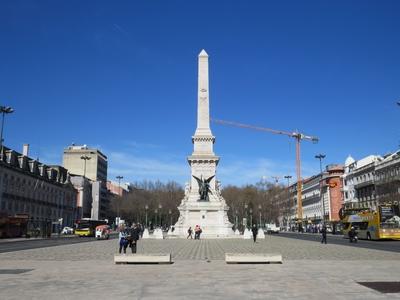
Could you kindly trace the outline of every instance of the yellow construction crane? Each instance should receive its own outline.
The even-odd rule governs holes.
[[[301,221],[302,219],[302,186],[301,169],[300,148],[300,144],[301,140],[308,140],[314,142],[312,143],[317,143],[319,139],[314,136],[310,136],[300,133],[296,131],[294,132],[290,132],[281,130],[277,130],[263,127],[259,127],[251,125],[228,121],[217,119],[211,119],[212,122],[219,124],[251,129],[256,130],[269,132],[275,134],[285,135],[296,139],[296,164],[297,186],[297,212],[298,220]]]

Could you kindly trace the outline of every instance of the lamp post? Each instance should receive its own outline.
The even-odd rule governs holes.
[[[146,229],[148,226],[148,208],[149,208],[147,204],[145,206],[145,219]]]
[[[168,211],[170,218],[170,227],[172,227],[172,212],[170,208]]]
[[[260,203],[258,207],[259,211],[259,227],[262,227],[261,216],[261,211],[262,207]]]
[[[321,183],[320,181],[320,200],[322,203],[322,214],[321,218],[322,220],[322,224],[325,224],[325,207],[322,192],[322,181],[323,177],[322,168],[322,159],[323,159],[327,156],[323,154],[319,154],[314,156],[316,157],[314,158],[319,159],[320,163]]]
[[[251,207],[249,210],[250,216],[250,224],[251,228],[253,224],[252,221],[252,215],[253,211]]]
[[[245,226],[247,227],[248,224],[247,219],[247,212],[248,204],[247,203],[244,205],[245,209],[245,216],[246,222]]]
[[[154,212],[156,216],[155,221],[155,227],[157,227],[157,222],[158,224],[157,220],[158,222],[158,209],[155,209]]]
[[[239,224],[238,223],[238,211],[236,208],[235,213],[235,231],[237,229]]]
[[[162,212],[161,208],[162,210],[162,205],[160,204],[158,205],[160,217],[160,227],[162,227]]]
[[[4,123],[5,115],[14,112],[14,109],[10,107],[0,106],[0,111],[2,114],[2,120],[1,131],[0,138],[0,142],[1,160],[3,157],[3,135]]]
[[[287,179],[287,186],[288,202],[288,208],[287,213],[288,211],[287,222],[287,227],[288,225],[291,212],[291,208],[290,193],[290,180],[292,177],[291,175],[287,175],[283,177],[286,179]]]
[[[123,176],[116,176],[116,177],[118,180],[118,195],[121,197],[122,195],[121,189],[120,186],[120,182],[122,178],[123,180]],[[120,218],[120,204],[121,198],[120,199],[119,197],[117,204],[117,217]],[[85,167],[86,165],[86,159],[85,161]],[[87,158],[90,159],[90,158],[91,157]]]
[[[84,155],[80,157],[83,161],[84,159],[84,172],[83,177],[86,177],[86,161],[91,159],[92,158],[86,155]]]
[[[121,179],[123,179],[123,176],[116,176],[116,178],[118,181],[118,193],[121,197],[122,195],[123,194],[121,190],[120,183]]]

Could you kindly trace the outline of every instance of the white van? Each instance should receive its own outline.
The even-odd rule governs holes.
[[[266,230],[265,228],[266,233],[270,234],[274,233],[278,233],[280,232],[280,228],[275,225],[277,224],[272,223],[270,224],[266,224]]]

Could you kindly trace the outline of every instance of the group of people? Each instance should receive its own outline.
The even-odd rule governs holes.
[[[200,234],[201,236],[202,231],[201,227],[198,225],[196,225],[194,231],[195,236],[194,237],[195,241],[196,239],[199,240],[200,238]],[[188,232],[187,230],[188,234],[187,239],[193,239],[193,232],[192,227],[189,227]]]
[[[119,252],[121,255],[122,249],[125,255],[128,245],[131,249],[132,253],[136,253],[137,249],[137,242],[140,238],[142,234],[141,226],[137,224],[133,223],[131,227],[126,227],[122,225],[120,228],[119,237]],[[357,242],[357,232],[354,227],[352,227],[348,234],[349,236],[350,242]],[[323,225],[320,230],[322,236],[321,243],[327,244],[327,226]],[[194,231],[194,239],[199,241],[202,230],[200,226],[196,224]],[[254,223],[251,229],[254,243],[256,242],[258,231],[258,227]],[[193,239],[193,232],[192,227],[189,226],[187,239]]]
[[[131,227],[127,227],[123,226],[120,227],[119,238],[119,252],[121,255],[122,249],[124,254],[126,254],[126,250],[128,246],[131,248],[132,253],[136,253],[137,249],[137,242],[139,239],[141,235],[141,230],[139,226],[137,224],[133,223]]]

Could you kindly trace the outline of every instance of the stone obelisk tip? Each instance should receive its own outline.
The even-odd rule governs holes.
[[[208,55],[204,49],[203,48],[199,55],[199,57],[208,57]]]

